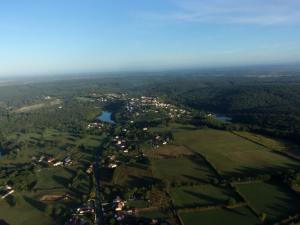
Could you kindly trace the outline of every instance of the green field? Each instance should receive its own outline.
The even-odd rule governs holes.
[[[12,225],[50,225],[54,224],[54,223],[53,219],[48,216],[35,205],[31,198],[18,194],[14,194],[14,195],[16,199],[16,205],[12,207],[6,201],[1,199],[0,202],[0,218],[4,220],[8,223]]]
[[[180,216],[184,223],[184,225],[240,225],[256,225],[261,224],[259,220],[249,209],[245,207],[240,207],[242,208],[226,209],[220,209],[203,211],[193,212],[182,212],[181,211]]]
[[[273,138],[265,136],[258,134],[247,132],[239,131],[238,133],[237,131],[233,133],[235,133],[249,140],[262,145],[269,149],[286,153],[290,154],[298,158],[300,157],[300,155],[299,146],[296,144],[292,142],[286,140],[278,139]]]
[[[170,193],[173,200],[175,206],[180,208],[189,207],[202,206],[211,205],[226,204],[230,198],[235,198],[238,202],[238,198],[231,189],[224,187],[219,187],[211,185],[200,185],[196,186],[188,186],[182,187],[172,188]]]
[[[192,156],[179,158],[161,159],[155,159],[151,160],[152,164],[153,175],[156,177],[165,181],[174,182],[178,182],[183,183],[181,182],[196,183],[207,183],[216,177],[214,172],[209,168],[207,164],[202,158],[197,155]]]
[[[34,189],[40,190],[38,189],[45,190],[43,189],[49,190],[62,189],[67,188],[70,181],[70,180],[74,174],[71,169],[59,167],[53,167],[49,168],[45,168],[38,171],[37,173],[37,184]]]
[[[126,165],[122,165],[116,168],[114,172],[113,179],[113,183],[118,185],[125,186],[137,186],[141,187],[146,186],[153,183],[153,179],[151,171],[144,165],[139,164],[135,163],[136,164]]]
[[[300,198],[293,192],[289,189],[285,187],[279,185],[268,183],[253,183],[251,184],[243,184],[237,185],[239,190],[250,204],[254,208],[261,213],[266,213],[268,221],[274,222],[284,218],[291,214],[295,213],[299,211],[300,205]]]
[[[184,130],[186,131],[175,132],[175,142],[187,146],[193,150],[202,154],[212,163],[213,163],[222,174],[229,177],[232,176],[246,174],[254,174],[270,172],[280,169],[285,169],[293,167],[299,168],[300,165],[298,161],[293,160],[287,157],[268,151],[268,149],[260,145],[247,140],[230,132],[210,129],[202,129],[204,130],[190,131]]]

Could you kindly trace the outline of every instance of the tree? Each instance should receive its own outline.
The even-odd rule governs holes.
[[[260,216],[262,222],[264,222],[266,219],[267,218],[267,214],[266,213],[262,213]]]
[[[228,199],[228,205],[231,206],[236,204],[236,200],[235,199],[231,197],[231,198]]]

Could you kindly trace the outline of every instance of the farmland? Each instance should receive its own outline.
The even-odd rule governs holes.
[[[199,206],[205,206],[214,205],[227,204],[228,200],[233,198],[236,202],[239,200],[235,193],[230,188],[210,185],[200,185],[196,186],[187,186],[172,188],[170,192],[172,198],[174,202],[175,207],[180,208],[189,208]]]
[[[241,207],[243,208],[223,209],[209,210],[205,211],[191,212],[181,212],[180,215],[185,225],[198,225],[201,220],[201,224],[206,225],[212,225],[212,224],[216,225],[220,224],[225,225],[256,225],[260,224],[260,222],[256,216],[247,208],[245,207]]]
[[[54,223],[53,218],[45,213],[39,208],[35,208],[38,207],[25,195],[18,194],[15,196],[16,202],[17,203],[13,206],[2,200],[0,202],[0,218],[5,220],[6,221],[10,224],[19,225],[25,225],[29,224],[36,225],[44,224],[46,225],[50,225]]]
[[[288,215],[292,215],[298,212],[300,205],[300,200],[299,196],[292,191],[286,187],[279,184],[260,182],[262,183],[243,184],[237,185],[238,189],[246,199],[253,208],[260,213],[266,213],[266,221],[271,222],[279,221],[280,219],[284,219]]]
[[[30,108],[44,99],[48,94],[38,95],[34,92],[34,98],[16,103],[10,108],[0,109],[1,116],[0,150],[2,154],[0,160],[0,193],[4,196],[9,193],[8,197],[0,201],[0,218],[11,225],[43,224],[47,225],[60,224],[80,218],[88,225],[94,224],[102,219],[104,224],[127,224],[216,225],[240,225],[273,224],[287,218],[286,224],[297,222],[297,210],[300,206],[298,192],[300,185],[300,164],[296,154],[300,146],[284,137],[273,137],[234,121],[228,122],[216,121],[214,113],[193,108],[168,99],[168,95],[161,96],[157,93],[145,93],[141,90],[132,89],[125,91],[113,82],[104,86],[93,84],[86,89],[77,90],[71,93],[63,91],[51,94],[53,99],[61,99],[62,109],[55,105],[40,105]],[[105,111],[109,118],[106,122],[97,117]]]
[[[297,161],[269,151],[267,148],[244,139],[230,132],[210,129],[201,129],[203,130],[193,131],[175,132],[175,141],[179,144],[187,146],[191,149],[203,155],[219,170],[221,174],[227,177],[236,176],[241,176],[244,174],[255,174],[275,171],[279,169],[284,170],[291,168],[299,168],[299,164]]]
[[[194,155],[193,156],[180,158],[158,159],[152,160],[153,175],[158,178],[166,181],[178,183],[207,183],[216,177],[214,171],[212,171],[204,160],[200,156]],[[180,170],[177,169],[180,168]]]

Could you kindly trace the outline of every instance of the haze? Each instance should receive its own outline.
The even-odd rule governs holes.
[[[57,73],[69,73],[145,69],[179,68],[184,67],[241,65],[291,63],[299,61],[300,51],[300,2],[295,0],[269,0],[265,1],[253,0],[165,0],[116,0],[112,1],[94,0],[45,0],[41,1],[30,0],[26,1],[0,1],[0,76],[19,75],[39,75]]]

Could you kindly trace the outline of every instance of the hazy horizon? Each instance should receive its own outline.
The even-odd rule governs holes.
[[[257,0],[246,0],[242,2],[237,0],[170,0],[164,1],[154,0],[150,2],[143,0],[135,0],[103,1],[89,0],[84,2],[77,0],[68,0],[64,1],[54,0],[36,1],[9,1],[0,3],[0,77],[30,75],[34,76],[56,74],[109,72],[120,71],[142,71],[178,69],[187,68],[208,68],[217,67],[299,63],[300,59],[300,29],[300,2],[293,0],[270,0],[262,2]]]

